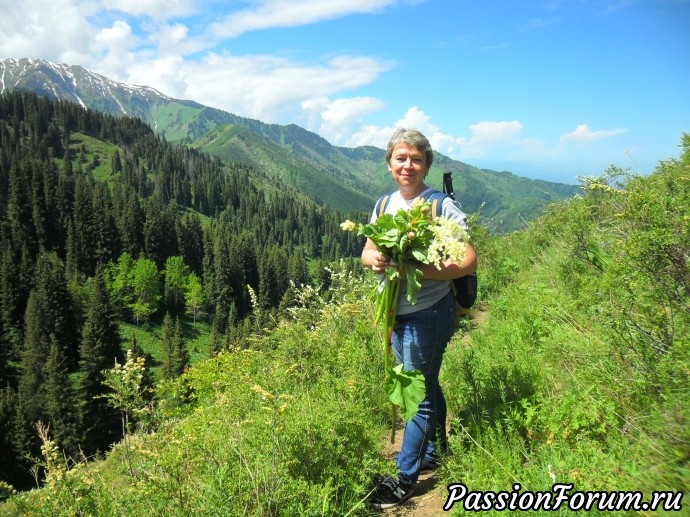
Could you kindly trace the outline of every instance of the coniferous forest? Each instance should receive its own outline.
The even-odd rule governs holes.
[[[225,163],[200,152],[166,142],[139,119],[106,115],[69,103],[15,91],[0,97],[0,440],[4,460],[0,464],[0,479],[20,488],[34,486],[30,459],[40,456],[40,442],[35,422],[50,422],[50,432],[65,455],[98,455],[123,436],[119,414],[106,401],[103,371],[124,360],[125,347],[145,356],[136,342],[124,344],[120,323],[140,325],[155,317],[159,320],[165,349],[159,375],[170,379],[184,371],[190,360],[181,338],[180,319],[209,321],[213,332],[212,353],[227,347],[247,333],[267,324],[294,290],[292,286],[329,283],[323,265],[360,252],[361,242],[338,227],[344,216],[295,192],[273,184],[259,171]],[[261,308],[268,321],[252,321],[251,329],[246,317],[255,305]]]

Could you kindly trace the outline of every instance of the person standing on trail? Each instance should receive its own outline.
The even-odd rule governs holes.
[[[394,355],[405,370],[421,370],[425,379],[426,395],[414,417],[406,423],[401,450],[395,459],[400,474],[386,477],[370,495],[369,505],[380,510],[397,506],[411,497],[421,471],[437,468],[437,452],[445,452],[446,402],[439,381],[439,376],[443,355],[453,333],[453,319],[455,304],[451,283],[453,279],[476,273],[477,259],[475,249],[468,243],[466,257],[462,262],[442,262],[439,270],[434,264],[420,266],[423,276],[416,302],[413,306],[406,299],[404,279],[401,286],[391,343]],[[433,160],[433,153],[428,140],[419,130],[400,128],[393,133],[386,150],[386,159],[389,170],[399,189],[391,195],[385,207],[385,213],[395,214],[401,208],[408,209],[416,198],[426,198],[435,191],[426,185],[425,181]],[[384,273],[389,262],[368,238],[361,255],[362,264],[376,273]],[[442,216],[467,228],[467,218],[456,201],[447,196],[442,203]],[[375,208],[370,221],[375,222],[379,216]]]

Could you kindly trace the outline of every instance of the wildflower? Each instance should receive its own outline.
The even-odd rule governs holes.
[[[350,377],[347,381],[347,385],[348,391],[353,392],[355,392],[357,389],[357,383],[355,379],[351,378]]]
[[[423,199],[424,198],[418,197],[413,200],[413,201],[410,208],[412,210],[418,209],[422,209],[423,208],[425,204],[429,203]]]
[[[428,262],[434,264],[438,270],[441,268],[441,262],[445,260],[449,260],[453,262],[460,262],[464,260],[466,253],[468,237],[466,232],[463,227],[458,224],[443,217],[438,217],[434,222],[435,224],[431,227],[434,237],[428,248],[427,258]]]
[[[347,220],[340,224],[341,229],[345,231],[353,231],[357,229],[357,224],[350,220]]]
[[[270,393],[263,388],[257,384],[252,387],[251,390],[257,393],[261,396],[263,400],[267,400],[268,399],[272,400],[275,398],[273,394]]]
[[[251,286],[251,285],[247,284],[247,288],[249,293],[252,309],[256,309],[258,306],[258,298],[255,291],[254,290]]]

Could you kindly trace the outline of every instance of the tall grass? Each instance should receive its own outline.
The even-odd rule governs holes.
[[[640,490],[649,499],[654,489],[687,493],[690,482],[690,274],[690,140],[685,136],[682,159],[662,164],[651,177],[637,177],[613,168],[601,177],[584,179],[584,196],[551,207],[549,213],[523,231],[486,243],[480,272],[489,318],[472,336],[471,346],[458,347],[446,357],[443,375],[453,418],[451,444],[453,455],[444,463],[444,483],[464,482],[471,491],[511,491],[514,483],[520,483],[522,490],[550,490],[554,481],[574,484],[574,490]],[[458,504],[454,514],[468,513]]]

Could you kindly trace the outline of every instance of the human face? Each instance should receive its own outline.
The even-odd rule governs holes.
[[[415,197],[423,191],[425,187],[424,181],[427,171],[426,157],[424,153],[415,148],[403,143],[395,147],[388,164],[388,168],[399,187],[402,195],[407,199]]]

